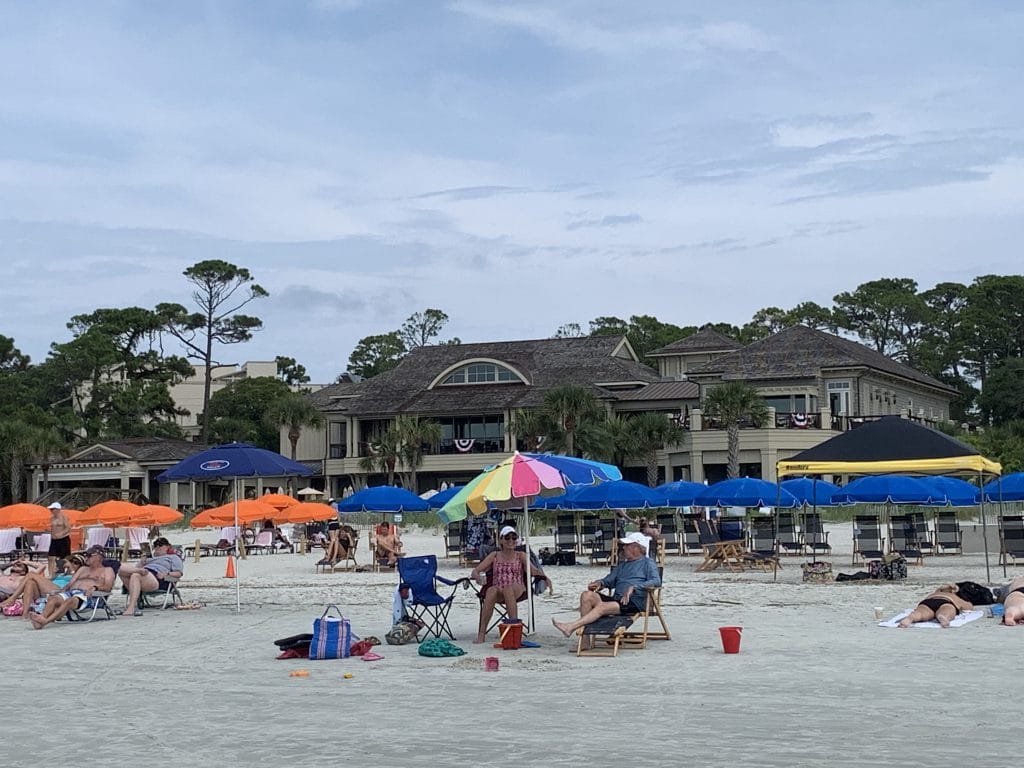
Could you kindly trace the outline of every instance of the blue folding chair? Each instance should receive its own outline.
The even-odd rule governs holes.
[[[422,628],[417,634],[417,641],[420,641],[420,633],[439,638],[445,633],[450,639],[455,640],[448,622],[448,615],[459,586],[466,590],[470,585],[469,579],[464,577],[453,581],[437,575],[437,557],[432,555],[399,558],[397,564],[400,581],[409,585],[412,595],[410,617],[422,623]],[[437,590],[437,582],[453,588],[447,597],[440,595]]]

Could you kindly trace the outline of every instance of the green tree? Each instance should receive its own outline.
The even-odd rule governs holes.
[[[926,313],[925,302],[918,294],[916,281],[908,278],[884,278],[859,285],[855,291],[840,293],[834,297],[837,327],[853,332],[877,351],[890,357],[903,361],[913,358],[920,339],[921,329]]]
[[[767,420],[768,410],[764,400],[753,387],[743,382],[731,381],[715,386],[708,391],[703,402],[703,415],[724,426],[727,432],[727,477],[732,478],[739,477],[740,432],[741,424],[748,419],[755,427],[759,427]]]
[[[397,331],[385,334],[381,334],[365,337],[358,342],[348,361],[348,367],[350,372],[366,378],[378,375],[396,367],[407,352],[407,350]]]
[[[987,275],[976,278],[967,290],[967,300],[961,316],[963,324],[963,355],[969,374],[978,379],[984,389],[989,373],[999,361],[1013,357],[1024,357],[1024,276],[1005,276]]]
[[[269,296],[268,292],[257,284],[248,270],[221,260],[207,260],[196,263],[182,273],[193,287],[191,297],[198,311],[190,313],[182,304],[170,303],[159,304],[155,310],[162,317],[164,330],[182,343],[189,358],[200,362],[205,368],[201,441],[207,443],[210,433],[212,374],[215,347],[219,345],[232,345],[249,341],[263,323],[259,318],[237,313],[245,306],[256,299]]]
[[[304,366],[298,363],[294,358],[281,356],[275,358],[277,366],[277,374],[279,379],[290,385],[299,385],[309,383],[310,379]]]
[[[210,437],[216,442],[229,442],[234,441],[247,442],[267,450],[278,451],[280,444],[278,427],[265,416],[279,400],[294,394],[285,383],[273,377],[256,377],[242,379],[227,386],[212,395],[209,404]]]
[[[545,444],[545,448],[559,450],[569,456],[578,456],[577,438],[596,422],[605,421],[606,410],[599,400],[587,389],[577,385],[567,384],[548,390],[543,401],[543,411],[549,422],[548,437],[551,441],[551,445]]]
[[[265,417],[274,428],[286,428],[291,450],[291,460],[297,460],[297,444],[304,428],[319,428],[325,423],[322,415],[308,399],[300,394],[289,391],[271,402],[265,413]]]
[[[559,327],[555,332],[553,338],[576,338],[585,336],[579,323],[566,323]]]
[[[508,425],[508,430],[518,440],[523,440],[525,452],[536,452],[540,451],[547,437],[550,427],[550,423],[545,413],[540,409],[518,409],[513,414]]]
[[[1003,475],[1024,471],[1024,421],[1016,420],[1001,425],[987,428],[983,431],[960,434],[959,438],[971,445],[985,456],[1001,464]]]
[[[388,485],[395,485],[396,469],[402,458],[402,450],[401,439],[397,431],[392,427],[367,442],[368,452],[367,456],[360,458],[358,466],[367,473],[380,472],[386,474],[386,481]]]
[[[400,457],[402,465],[407,473],[407,480],[406,487],[415,493],[419,492],[417,475],[418,469],[422,466],[424,457],[424,446],[431,446],[437,444],[442,438],[442,429],[439,423],[433,420],[420,418],[414,415],[400,415],[395,420],[393,426],[400,449]]]
[[[397,333],[403,344],[406,351],[433,344],[449,320],[448,315],[439,309],[427,309],[421,312],[417,312],[410,316],[401,326]],[[460,344],[460,339],[454,338],[442,344]]]
[[[750,322],[742,327],[741,332],[745,343],[752,343],[775,334],[787,327],[791,324],[788,312],[778,307],[767,307],[755,312]]]
[[[648,486],[653,488],[657,485],[658,475],[657,453],[667,445],[676,444],[682,439],[683,431],[679,426],[670,420],[667,414],[655,412],[643,412],[627,420],[626,429],[631,438],[629,445],[636,456],[644,461]]]
[[[1024,359],[1015,357],[1002,360],[994,365],[977,400],[980,411],[986,424],[1002,425],[1010,421],[1024,420]]]

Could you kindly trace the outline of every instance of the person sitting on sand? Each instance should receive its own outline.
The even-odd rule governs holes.
[[[71,581],[60,591],[47,595],[39,613],[32,610],[25,612],[25,616],[31,621],[34,629],[43,629],[49,624],[60,619],[70,611],[95,607],[93,593],[97,591],[108,592],[113,588],[115,577],[113,569],[104,564],[104,548],[99,546],[92,546],[85,552],[86,564],[77,570]]]
[[[399,537],[397,526],[384,520],[375,527],[375,558],[379,561],[386,561],[389,567],[395,567],[398,558],[402,556],[402,543]]]
[[[553,625],[567,637],[580,628],[608,615],[635,614],[645,610],[647,589],[661,587],[661,579],[656,564],[648,556],[649,538],[636,531],[619,540],[623,547],[623,558],[603,579],[589,583],[586,591],[581,594],[579,605],[580,618],[573,622],[561,623],[552,618]],[[614,592],[611,596],[598,592],[603,587],[610,588]]]
[[[1003,602],[1004,612],[1002,622],[1004,625],[1013,626],[1020,624],[1024,624],[1024,576],[1018,576],[1013,579],[1008,586]]]
[[[916,608],[907,616],[899,622],[898,626],[905,629],[915,623],[926,622],[934,619],[944,628],[948,628],[952,619],[963,611],[972,609],[973,605],[956,594],[958,587],[954,584],[944,584],[919,602]]]
[[[525,578],[527,565],[527,552],[517,550],[518,535],[514,527],[506,524],[499,532],[500,549],[489,554],[471,571],[470,578],[478,581],[483,574],[491,573],[483,591],[477,636],[473,643],[483,643],[497,602],[505,605],[507,617],[513,620],[518,619],[518,603],[526,594]],[[530,568],[531,579],[543,579],[549,589],[553,589],[552,583],[540,567],[531,563]]]
[[[123,616],[141,616],[142,612],[137,607],[139,595],[143,592],[167,591],[170,581],[178,580],[183,574],[183,562],[180,556],[174,551],[166,538],[160,537],[153,542],[153,556],[149,558],[141,558],[136,565],[122,565],[118,573],[128,592],[128,597]]]
[[[46,563],[35,563],[25,560],[18,560],[10,565],[6,573],[0,574],[0,599],[5,601],[17,592],[28,573],[44,574],[47,568]]]

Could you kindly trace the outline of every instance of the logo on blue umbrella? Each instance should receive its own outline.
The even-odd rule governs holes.
[[[204,471],[217,471],[225,469],[230,466],[230,462],[222,459],[212,460],[201,463],[199,468]]]

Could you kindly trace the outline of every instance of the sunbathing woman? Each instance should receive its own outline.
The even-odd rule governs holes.
[[[379,561],[386,561],[389,567],[394,567],[398,559],[403,554],[401,550],[402,544],[398,534],[398,527],[383,521],[375,527],[375,558]]]
[[[1008,626],[1014,626],[1018,624],[1024,624],[1024,576],[1018,576],[1013,579],[1007,588],[1007,592],[1003,601],[1004,613],[1002,623]]]
[[[934,619],[944,628],[948,628],[952,619],[963,611],[972,609],[973,605],[956,594],[958,587],[954,584],[945,584],[922,600],[910,614],[899,622],[898,626],[902,628],[908,627],[915,623],[930,621]]]

